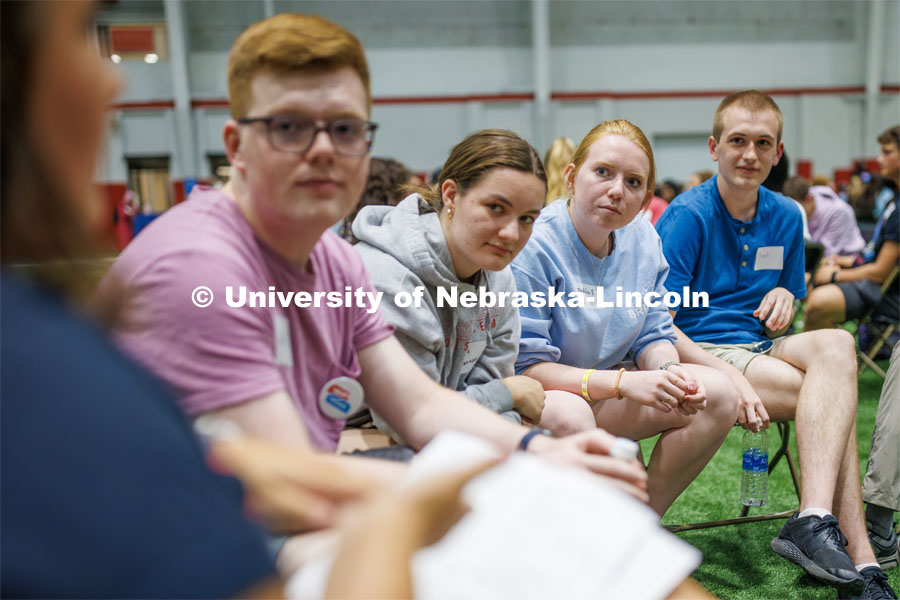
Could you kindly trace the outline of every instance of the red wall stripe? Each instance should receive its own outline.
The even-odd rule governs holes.
[[[210,107],[217,108],[229,108],[230,106],[228,99],[195,99],[191,101],[192,108],[206,108]]]
[[[108,105],[109,110],[148,110],[173,109],[175,105],[174,100],[158,100],[154,101],[146,101],[122,102]]]
[[[555,100],[613,99],[659,99],[725,97],[739,89],[730,89],[728,90],[701,90],[679,91],[616,92],[555,92],[550,97]],[[776,96],[785,95],[834,95],[863,93],[866,89],[862,86],[847,86],[845,87],[825,87],[787,88],[763,90],[770,95]]]

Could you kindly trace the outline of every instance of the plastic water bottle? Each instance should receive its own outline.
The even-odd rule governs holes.
[[[743,438],[741,497],[742,504],[748,506],[760,506],[766,504],[768,485],[768,435],[765,428],[756,433],[749,430],[745,431]]]

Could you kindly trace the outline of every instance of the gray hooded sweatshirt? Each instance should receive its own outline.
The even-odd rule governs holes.
[[[515,283],[509,266],[498,272],[480,270],[474,284],[461,282],[455,273],[447,244],[437,215],[418,194],[412,194],[395,207],[369,206],[361,210],[352,226],[353,233],[361,242],[355,246],[362,257],[375,288],[384,294],[381,306],[384,315],[396,329],[395,335],[410,355],[428,375],[446,387],[459,391],[489,409],[520,423],[522,418],[513,409],[513,400],[508,388],[499,380],[513,375],[520,335],[519,309],[508,305],[503,308],[467,307],[437,306],[437,287],[442,286],[449,291],[455,287],[460,294],[466,291],[478,292],[480,285],[493,292],[515,291]],[[412,293],[417,286],[425,289],[420,306],[398,307],[395,302],[396,293],[403,291]],[[396,437],[378,416],[373,414],[376,426]]]

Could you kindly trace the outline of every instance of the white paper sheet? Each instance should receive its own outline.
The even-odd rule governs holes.
[[[532,455],[518,453],[468,484],[462,494],[472,509],[439,543],[416,553],[412,566],[416,597],[422,600],[496,599],[599,598],[664,598],[697,567],[701,558],[699,551],[660,528],[655,512],[583,470],[550,464]],[[412,460],[409,481],[472,465],[497,453],[485,441],[451,431],[439,436]],[[314,561],[289,580],[286,591],[290,599],[322,599],[333,555]]]

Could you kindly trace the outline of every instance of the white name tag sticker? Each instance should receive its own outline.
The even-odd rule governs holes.
[[[473,368],[487,347],[487,339],[475,342],[466,342],[466,348],[463,362],[460,369],[460,374],[465,377]]]
[[[783,262],[784,246],[767,246],[758,248],[754,268],[755,271],[764,270],[783,270]]]
[[[291,343],[289,321],[285,315],[272,312],[275,337],[274,342],[274,346],[275,360],[276,364],[283,366],[293,366],[293,360]]]
[[[597,292],[597,286],[585,283],[575,284],[575,291],[583,295],[585,308],[594,308],[592,309],[602,308],[598,305],[598,301],[603,299],[598,299]]]

